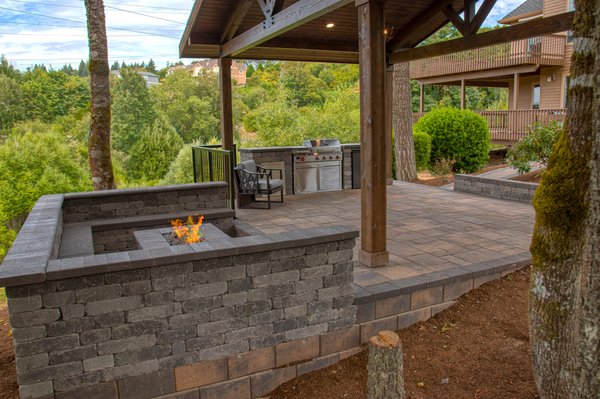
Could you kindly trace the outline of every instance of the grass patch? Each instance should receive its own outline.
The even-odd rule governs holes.
[[[0,304],[2,304],[6,302],[5,288],[0,288]]]

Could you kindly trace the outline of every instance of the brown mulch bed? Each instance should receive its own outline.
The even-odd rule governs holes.
[[[399,332],[404,350],[405,386],[409,399],[531,399],[538,398],[531,369],[531,358],[528,335],[528,285],[529,272],[526,268],[500,280],[488,284],[463,296],[456,305],[425,322],[420,323]],[[299,399],[312,398],[335,399],[366,399],[366,373],[367,351],[358,354],[328,368],[302,376],[283,385],[270,395],[270,399]],[[12,340],[9,335],[8,318],[6,305],[0,305],[0,399],[13,399],[18,397]]]
[[[534,171],[513,177],[512,180],[514,180],[524,182],[536,183],[540,183],[542,174],[542,171],[538,170],[537,170],[535,171]]]
[[[0,399],[13,399],[18,398],[18,386],[16,380],[16,370],[12,339],[10,335],[10,329],[8,321],[8,312],[6,303],[0,303]]]
[[[528,302],[529,272],[527,268],[502,279],[488,284],[463,296],[456,305],[425,322],[420,323],[399,332],[403,344],[405,384],[408,399],[531,399],[538,398],[532,372],[528,330]],[[367,369],[367,350],[358,354],[328,368],[295,379],[283,385],[270,395],[269,399],[290,399],[313,398],[338,399],[366,399]]]
[[[432,175],[429,171],[424,171],[420,173],[419,172],[417,180],[412,183],[430,186],[438,187],[446,185],[454,182],[454,176],[452,175],[444,177],[436,176]],[[509,166],[504,163],[504,159],[499,160],[495,159],[490,161],[486,167],[479,171],[471,174],[475,175],[503,168]]]

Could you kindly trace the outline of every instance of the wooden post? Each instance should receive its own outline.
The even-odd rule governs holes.
[[[382,0],[357,0],[359,24],[360,97],[361,113],[361,249],[359,253],[359,262],[369,267],[386,266],[390,260],[387,250],[387,218],[386,151],[385,105],[386,71],[386,56],[384,30],[384,6]]]
[[[232,100],[232,91],[231,68],[232,62],[230,58],[219,58],[219,72],[220,94],[221,127],[221,132],[222,148],[226,150],[232,151],[234,146],[233,137],[233,123]]]
[[[463,78],[461,81],[461,92],[460,103],[460,107],[461,109],[465,109],[465,95],[466,95],[465,91],[466,89],[465,85],[465,81]]]
[[[393,116],[392,112],[393,100],[393,76],[394,66],[389,64],[386,68],[386,88],[385,98],[386,102],[385,107],[385,114],[386,154],[386,181],[387,185],[393,185],[393,122],[392,118]]]
[[[520,75],[519,72],[514,74],[513,95],[513,110],[519,109],[518,108],[520,85],[519,79]]]
[[[368,399],[405,399],[403,372],[403,359],[401,343],[397,334],[391,331],[382,331],[370,339],[368,366]]]
[[[420,96],[419,111],[420,113],[424,113],[424,84],[420,84],[419,86],[420,90]]]

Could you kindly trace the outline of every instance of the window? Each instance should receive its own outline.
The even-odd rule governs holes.
[[[535,109],[539,109],[540,105],[540,85],[538,84],[534,84],[533,87],[533,95],[532,108]]]
[[[566,76],[564,79],[564,81],[563,86],[564,84],[563,93],[563,108],[567,108],[568,95],[568,91],[570,82],[570,76]]]
[[[574,11],[575,9],[575,0],[569,0],[568,5],[568,11]]]

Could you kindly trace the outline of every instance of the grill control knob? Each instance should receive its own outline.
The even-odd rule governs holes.
[[[329,156],[329,159],[333,159],[333,156]]]
[[[340,158],[340,156],[336,156],[336,160],[339,160]]]
[[[303,161],[306,159],[304,157],[300,157],[300,160]]]
[[[316,155],[315,160],[319,160],[319,156],[317,156]]]

